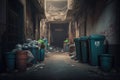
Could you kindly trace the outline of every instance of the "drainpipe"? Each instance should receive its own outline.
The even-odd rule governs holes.
[[[49,31],[48,36],[48,41],[50,45],[51,39],[50,41],[51,34],[50,23],[48,23],[48,29],[49,29],[48,33]]]
[[[69,33],[68,31],[69,36],[69,40],[71,40],[71,35],[72,37],[71,30],[71,22],[69,22]]]
[[[28,21],[26,16],[27,14],[27,2],[28,1],[24,0],[24,41],[26,41],[27,37],[27,31]]]
[[[87,7],[86,7],[85,11],[85,15],[84,18],[85,16],[84,27],[84,36],[86,36],[87,32]]]

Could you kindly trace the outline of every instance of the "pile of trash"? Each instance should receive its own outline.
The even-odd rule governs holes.
[[[40,45],[38,41],[36,40],[27,39],[26,41],[27,42],[22,45],[23,48],[36,47],[40,47]]]
[[[29,67],[33,66],[33,65],[38,63],[39,61],[39,63],[44,61],[45,53],[45,49],[43,48],[41,48],[42,43],[41,45],[38,41],[30,39],[27,39],[25,43],[21,44],[16,44],[15,48],[11,51],[10,52],[6,52],[6,56],[5,54],[6,60],[6,65],[7,65],[6,67],[7,71],[14,71],[17,66],[17,69],[23,71],[21,70],[26,70],[28,66]]]

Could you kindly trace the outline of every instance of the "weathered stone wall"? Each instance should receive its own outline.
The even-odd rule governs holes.
[[[119,1],[117,0],[107,0],[111,2],[106,2],[103,0],[98,0],[96,3],[95,7],[90,9],[90,7],[88,7],[87,14],[86,32],[87,36],[91,35],[92,34],[101,34],[105,35],[106,39],[108,42],[108,48],[107,53],[113,54],[115,58],[115,67],[116,67],[120,66],[120,62],[119,64],[120,58],[119,59],[120,55],[120,53],[119,55],[120,51],[119,52],[120,44],[120,29],[119,25],[120,26],[119,22],[120,20],[120,16],[117,14],[120,14]],[[84,27],[86,26],[82,26],[80,27]],[[81,19],[83,19],[82,17]]]
[[[2,36],[5,31],[6,27],[7,27],[6,20],[6,0],[0,0],[0,65],[1,63],[1,57],[2,59],[1,55],[2,51],[1,53],[2,48],[2,44],[1,46],[2,42]]]

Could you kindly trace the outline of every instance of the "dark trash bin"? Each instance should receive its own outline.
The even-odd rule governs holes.
[[[94,35],[90,35],[89,38],[89,46],[90,48],[89,52],[90,51],[89,53],[90,55],[89,54],[90,64],[94,66],[98,66],[98,55],[103,54],[105,53],[104,44],[105,36],[104,35],[92,34]]]
[[[6,52],[5,57],[6,55],[6,62],[7,70],[9,71],[13,71],[15,68],[15,53],[11,52]]]
[[[80,42],[80,38],[76,38],[74,39],[76,51],[76,56],[77,60],[80,60],[81,62],[81,57],[82,57],[81,53]]]
[[[89,50],[88,41],[88,37],[87,36],[83,36],[80,38],[81,46],[81,52],[82,56],[81,59],[82,57],[82,62],[85,63],[87,63],[89,58],[89,52],[88,54]]]
[[[45,55],[45,49],[39,49],[38,56],[38,60],[40,61],[44,61]]]
[[[113,66],[114,59],[112,55],[110,54],[103,54],[99,55],[99,59],[98,57],[99,61],[99,68],[104,71],[107,72],[112,70]]]
[[[38,63],[37,62],[38,50],[40,48],[36,47],[30,47],[30,50],[34,57],[34,60],[31,62],[34,64]]]

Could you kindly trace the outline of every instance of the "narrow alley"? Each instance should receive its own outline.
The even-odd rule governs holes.
[[[120,5],[120,0],[0,0],[0,80],[120,80]]]

